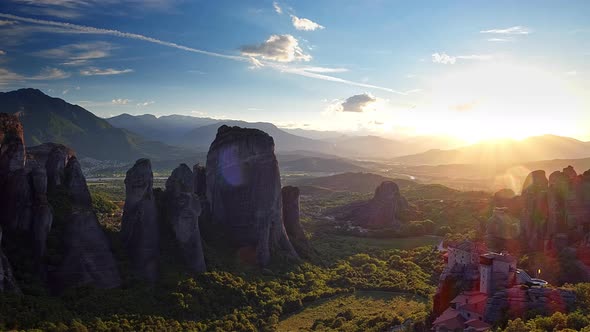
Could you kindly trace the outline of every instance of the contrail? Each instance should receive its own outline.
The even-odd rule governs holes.
[[[223,54],[194,48],[154,38],[139,34],[124,32],[116,30],[99,28],[57,21],[44,20],[25,17],[4,13],[0,13],[0,17],[38,25],[53,26],[62,28],[80,33],[84,33],[102,35],[109,35],[124,38],[144,41],[190,52],[195,53],[242,62],[252,62],[253,60],[249,57]],[[407,95],[407,93],[398,91],[388,88],[348,80],[315,72],[307,71],[303,68],[291,67],[270,62],[256,60],[257,63],[264,65],[279,71],[306,77],[356,86],[381,90],[402,95]]]

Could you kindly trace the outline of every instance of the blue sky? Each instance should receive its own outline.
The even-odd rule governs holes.
[[[65,0],[6,0],[0,6],[0,89],[6,91],[22,87],[34,87],[82,106],[102,117],[120,114],[179,114],[273,122],[282,126],[336,130],[387,135],[454,135],[469,140],[553,133],[590,140],[590,98],[587,91],[590,81],[590,2],[586,1],[285,1]]]

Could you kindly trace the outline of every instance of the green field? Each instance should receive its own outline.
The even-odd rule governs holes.
[[[308,331],[312,330],[323,331],[377,331],[381,329],[381,323],[389,322],[396,322],[400,323],[409,318],[413,319],[427,312],[425,300],[420,297],[401,293],[372,291],[358,291],[353,294],[342,295],[315,302],[302,310],[281,320],[277,327],[277,331]]]

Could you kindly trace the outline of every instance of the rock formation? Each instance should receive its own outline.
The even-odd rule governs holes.
[[[590,231],[590,171],[580,175],[570,166],[561,171],[553,172],[547,180],[543,171],[538,171],[531,173],[525,182],[522,194],[523,205],[521,222],[525,239],[531,248],[538,249],[556,249],[557,244],[562,248],[565,242],[571,244],[583,240],[585,234]]]
[[[371,200],[362,202],[355,202],[341,208],[337,208],[336,217],[338,219],[349,221],[358,226],[375,229],[384,228],[388,228],[399,229],[400,225],[400,221],[399,217],[402,212],[408,209],[408,201],[402,196],[396,183],[389,181],[384,181],[376,188],[374,196]]]
[[[90,284],[100,288],[113,288],[119,286],[121,281],[114,257],[113,257],[108,239],[104,233],[92,208],[92,201],[79,163],[75,157],[71,157],[64,170],[65,177],[64,188],[72,208],[65,213],[64,219],[58,227],[63,228],[61,235],[62,246],[61,250],[63,258],[57,269],[48,273],[54,289],[61,290],[66,288]]]
[[[19,288],[13,275],[12,268],[7,258],[4,254],[2,250],[1,245],[0,247],[0,292],[20,292]],[[0,244],[2,243],[2,229],[0,226]]]
[[[207,196],[211,204],[212,223],[223,228],[228,240],[240,253],[244,259],[250,260],[264,266],[270,262],[271,254],[280,248],[287,256],[298,257],[288,238],[282,220],[281,188],[278,164],[274,151],[274,142],[272,137],[260,130],[235,127],[229,127],[224,125],[219,128],[215,139],[211,146],[207,156],[206,172],[207,176]]]
[[[310,254],[310,247],[302,226],[300,222],[300,206],[299,197],[300,193],[299,188],[291,186],[286,186],[282,188],[282,201],[283,207],[282,212],[283,222],[290,241],[299,255],[307,258]]]
[[[37,273],[56,290],[86,284],[92,284],[99,287],[113,287],[119,285],[120,278],[107,240],[91,207],[91,197],[79,164],[72,150],[61,145],[48,143],[25,150],[23,138],[23,127],[15,115],[0,114],[0,213],[0,226],[4,231],[4,241],[10,242],[9,248],[20,252],[5,252],[2,265],[7,267],[6,258],[10,259],[12,253],[26,257],[37,264],[30,273]],[[52,257],[45,264],[44,259],[48,254],[48,238],[53,235],[57,247],[52,247]]]
[[[186,164],[180,164],[172,173],[166,182],[166,194],[168,217],[177,240],[183,252],[184,257],[189,269],[195,272],[202,272],[206,270],[199,226],[199,217],[201,214],[201,205],[199,198],[195,192],[195,182],[197,181],[190,169]]]
[[[159,248],[159,237],[158,214],[156,202],[153,191],[153,175],[151,167],[151,162],[147,159],[138,159],[132,168],[127,171],[125,180],[126,196],[121,228],[121,234],[122,240],[127,250],[132,270],[137,276],[150,282],[155,282],[157,275]]]
[[[199,164],[197,164],[193,166],[194,181],[194,190],[197,195],[201,198],[205,198],[206,196],[206,168]]]
[[[549,214],[548,199],[549,184],[544,171],[540,170],[531,173],[526,179],[523,186],[522,194],[523,206],[521,224],[524,237],[529,248],[534,249],[542,249],[546,234],[548,215]]]

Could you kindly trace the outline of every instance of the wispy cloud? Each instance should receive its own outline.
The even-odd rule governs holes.
[[[510,42],[514,40],[510,38],[509,38],[488,38],[487,41],[494,42]]]
[[[132,101],[129,99],[125,99],[120,98],[116,99],[114,99],[110,102],[113,104],[118,105],[127,105],[127,104]]]
[[[479,33],[490,34],[512,35],[527,35],[533,32],[529,29],[525,27],[521,26],[513,26],[513,27],[498,29],[483,30]]]
[[[484,54],[461,55],[457,56],[451,56],[443,52],[444,53],[436,53],[432,54],[432,62],[442,64],[455,64],[459,60],[477,60],[482,61],[494,59],[492,55]]]
[[[291,15],[292,23],[294,27],[298,30],[307,31],[314,31],[320,29],[324,29],[325,27],[321,25],[306,18],[300,18],[294,15]]]
[[[56,80],[68,78],[70,74],[60,69],[56,68],[46,67],[41,70],[38,75],[28,76],[19,74],[10,70],[4,68],[0,68],[0,85],[4,85],[10,83],[22,82],[29,81],[35,81]]]
[[[305,61],[311,61],[311,55],[305,53],[301,48],[297,39],[291,35],[286,34],[284,35],[271,35],[267,40],[260,44],[256,45],[246,45],[241,47],[240,50],[242,55],[253,58],[261,58],[267,60],[282,62]]]
[[[6,51],[2,50],[0,50],[0,55],[6,55]]]
[[[40,51],[35,53],[36,55],[48,58],[65,60],[64,65],[83,65],[94,60],[104,58],[110,56],[110,50],[114,48],[110,43],[104,42],[95,42],[91,43],[81,43],[64,45],[56,48]]]
[[[136,106],[140,107],[144,107],[149,106],[156,103],[154,102],[156,101],[147,101],[145,102],[137,103]]]
[[[307,71],[302,68],[287,66],[271,61],[260,61],[251,57],[245,56],[228,55],[194,48],[138,34],[125,32],[114,30],[98,28],[62,22],[37,19],[18,16],[4,13],[0,13],[0,18],[2,18],[38,25],[54,28],[54,30],[47,29],[46,32],[65,33],[82,33],[100,35],[108,35],[122,38],[138,40],[160,45],[193,53],[248,63],[252,63],[253,58],[262,66],[266,66],[279,71],[296,75],[333,82],[362,87],[381,90],[404,95],[407,93],[398,91],[385,87],[377,86],[348,80],[315,72]],[[296,53],[294,49],[294,57],[298,56],[302,59],[311,59],[310,55],[306,55],[299,49]]]
[[[281,14],[283,13],[283,11],[278,2],[274,1],[276,2],[273,2],[273,7],[276,13]]]
[[[108,68],[102,69],[93,67],[83,70],[80,71],[80,74],[84,76],[98,76],[117,75],[122,74],[129,73],[133,72],[133,69],[118,69]]]

